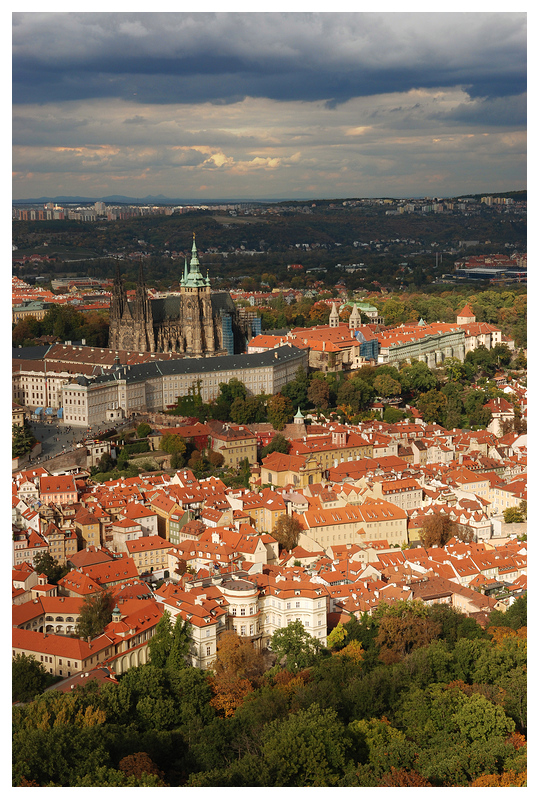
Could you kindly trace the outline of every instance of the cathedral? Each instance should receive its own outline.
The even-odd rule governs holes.
[[[246,330],[240,322],[238,312],[228,292],[224,291],[211,291],[209,276],[201,275],[194,234],[189,268],[186,259],[183,276],[180,281],[180,294],[156,299],[148,298],[141,263],[134,301],[128,302],[118,267],[114,283],[110,313],[109,349],[145,352],[178,352],[190,357],[228,355],[244,351]]]

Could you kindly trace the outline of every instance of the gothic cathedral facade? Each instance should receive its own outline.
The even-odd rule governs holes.
[[[180,281],[180,293],[162,298],[152,299],[148,298],[141,264],[134,301],[128,302],[118,268],[114,283],[110,313],[109,349],[145,352],[178,352],[190,357],[226,355],[244,351],[246,331],[240,323],[237,310],[228,292],[211,291],[209,276],[203,277],[200,268],[194,235],[189,268],[186,259],[183,276]]]

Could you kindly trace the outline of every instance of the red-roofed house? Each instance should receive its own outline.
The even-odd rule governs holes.
[[[168,558],[167,554],[171,548],[170,543],[159,536],[147,536],[132,540],[126,540],[125,545],[126,550],[136,566],[139,575],[157,572],[168,569]]]
[[[113,651],[110,639],[105,635],[100,636],[89,643],[83,640],[62,635],[47,635],[31,630],[15,628],[12,631],[12,655],[23,654],[33,657],[42,664],[46,671],[55,676],[69,676],[94,666]]]
[[[69,504],[77,502],[78,495],[75,483],[75,478],[71,475],[42,475],[40,478],[40,499],[43,504],[59,503],[64,504]]]

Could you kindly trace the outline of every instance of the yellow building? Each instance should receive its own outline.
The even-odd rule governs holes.
[[[208,442],[209,448],[220,453],[224,458],[224,462],[226,466],[237,467],[241,461],[247,458],[250,464],[257,464],[257,440],[255,435],[246,427],[242,425],[224,424],[224,425],[219,422],[209,422],[210,432]]]
[[[297,488],[304,488],[315,483],[320,483],[322,479],[322,468],[319,457],[310,454],[306,456],[296,455],[287,455],[273,451],[263,459],[261,469],[261,483],[282,487],[291,485]]]
[[[83,508],[74,516],[75,530],[78,538],[83,549],[89,546],[93,546],[100,547],[102,543],[101,538],[101,527],[98,519],[85,509]]]
[[[20,405],[12,401],[12,426],[18,426],[23,427],[25,418],[29,415],[27,409]]]
[[[341,462],[373,457],[373,443],[355,432],[339,428],[326,435],[311,437],[306,440],[293,441],[290,451],[290,455],[299,455],[305,457],[311,454],[315,454],[323,469],[327,470],[336,466]]]
[[[178,517],[183,518],[184,512],[180,505],[169,497],[161,492],[151,499],[149,507],[157,515],[158,535],[170,542],[170,529],[171,521],[177,521]]]
[[[171,548],[170,543],[159,536],[146,536],[138,539],[125,542],[125,546],[129,556],[131,556],[136,566],[139,575],[150,572],[160,571],[168,568],[168,559],[167,554]]]

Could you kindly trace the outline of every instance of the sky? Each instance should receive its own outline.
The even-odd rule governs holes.
[[[449,196],[516,190],[526,188],[526,13],[513,12],[378,12],[273,12],[54,12],[13,13],[13,200],[46,196],[160,196],[190,199],[250,199]]]

